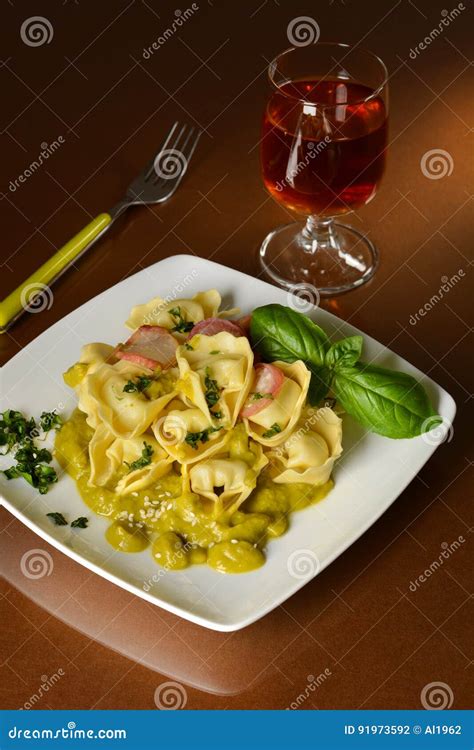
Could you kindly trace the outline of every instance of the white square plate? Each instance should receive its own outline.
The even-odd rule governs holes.
[[[20,480],[9,481],[0,475],[0,488],[6,507],[41,537],[89,569],[129,591],[167,610],[202,626],[221,631],[238,630],[257,620],[286,600],[334,560],[377,520],[412,480],[435,450],[437,441],[425,439],[393,440],[367,433],[348,417],[344,417],[343,434],[344,452],[335,469],[335,487],[324,500],[314,506],[293,514],[289,531],[282,537],[268,543],[266,564],[258,570],[239,576],[224,576],[205,566],[194,566],[187,570],[156,576],[159,569],[148,551],[130,555],[113,552],[103,536],[109,522],[86,509],[71,478],[64,474],[44,497]],[[2,372],[2,409],[14,408],[33,416],[56,408],[68,415],[75,406],[74,394],[63,384],[61,375],[78,357],[81,344],[94,341],[116,342],[124,339],[124,323],[131,307],[157,296],[174,298],[191,296],[202,289],[217,288],[223,296],[225,306],[239,306],[244,315],[257,306],[273,302],[287,304],[287,293],[274,286],[223,266],[194,256],[178,255],[162,261],[121,282],[82,306],[51,327],[6,364]],[[423,383],[440,415],[451,425],[456,409],[453,398],[438,385],[404,360],[368,336],[364,336],[364,360],[411,373]],[[332,336],[343,337],[361,332],[328,312],[315,308],[310,315]],[[90,520],[87,532],[52,525],[46,514],[51,511],[65,512],[71,518],[86,514]],[[145,591],[148,581],[154,581],[150,591]]]

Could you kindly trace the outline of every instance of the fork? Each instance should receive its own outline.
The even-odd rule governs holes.
[[[175,122],[157,153],[151,161],[129,186],[124,197],[111,210],[100,214],[71,239],[9,295],[0,304],[0,333],[5,333],[25,311],[38,312],[52,305],[51,285],[61,277],[112,225],[118,217],[132,205],[145,205],[162,203],[172,196],[183,178],[202,132],[185,124],[181,126]]]

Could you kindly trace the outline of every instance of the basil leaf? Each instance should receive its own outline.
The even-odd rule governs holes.
[[[363,339],[359,334],[354,336],[348,337],[334,343],[327,352],[325,360],[328,367],[337,369],[341,367],[345,367],[355,365],[362,353]]]
[[[331,386],[337,399],[346,411],[368,429],[390,438],[408,438],[416,436],[438,424],[441,420],[433,409],[423,387],[411,376],[358,362],[362,349],[363,340],[361,336],[352,336],[331,345],[324,331],[307,317],[295,311],[277,304],[269,304],[256,309],[252,315],[250,332],[253,348],[268,362],[279,360],[291,363],[299,359],[303,361],[311,372],[311,382],[307,397],[311,405],[316,405],[326,397]]]
[[[273,361],[278,360],[291,363],[297,360],[302,360],[311,372],[311,380],[307,398],[312,406],[316,405],[328,394],[330,379],[330,370],[324,365],[326,353],[330,345],[329,339],[323,330],[303,314],[278,304],[270,304],[258,308],[252,313],[250,333],[253,347],[260,353],[264,361]]]
[[[307,398],[311,406],[317,406],[327,395],[330,389],[331,371],[326,367],[318,368],[314,368],[307,363],[308,368],[311,372],[311,379],[308,391]]]
[[[250,332],[253,348],[260,353],[264,361],[270,362],[277,360],[291,363],[297,360],[313,365],[315,369],[323,366],[326,352],[329,348],[329,339],[323,330],[304,315],[291,309],[278,304],[269,304],[255,309],[252,314]]]
[[[359,362],[355,366],[336,369],[332,385],[335,396],[346,412],[352,416],[369,430],[390,438],[412,438],[440,423],[442,418],[436,419],[436,414],[423,387],[410,375]]]

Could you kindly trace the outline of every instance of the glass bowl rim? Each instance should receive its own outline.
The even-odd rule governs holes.
[[[358,50],[371,58],[381,66],[383,73],[383,79],[380,85],[368,96],[362,99],[350,102],[351,105],[364,103],[377,97],[387,87],[389,76],[388,70],[383,60],[376,54],[365,48],[341,42],[329,42],[317,42],[315,46],[334,47],[345,48],[349,50]],[[279,90],[282,95],[288,98],[303,104],[311,104],[323,109],[333,109],[338,106],[344,106],[344,102],[336,104],[323,104],[319,102],[312,102],[307,99],[303,99],[297,96],[282,90],[281,85],[276,83],[273,76],[274,72],[277,67],[277,61],[286,55],[292,52],[296,52],[303,48],[293,46],[284,50],[274,57],[267,67],[267,76],[272,87]]]

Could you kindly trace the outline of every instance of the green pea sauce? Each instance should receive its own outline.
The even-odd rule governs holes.
[[[115,521],[108,529],[105,535],[107,540],[114,548],[123,552],[141,552],[148,546],[149,542],[146,533],[143,528],[130,523],[119,521]]]
[[[239,509],[229,517],[225,515],[213,518],[213,503],[189,491],[183,493],[181,476],[173,469],[153,486],[129,495],[117,496],[110,487],[89,487],[90,465],[88,455],[88,445],[93,433],[82,412],[76,410],[56,435],[55,453],[59,462],[75,481],[85,503],[96,513],[110,519],[111,524],[106,533],[107,540],[115,549],[128,553],[141,552],[150,546],[154,560],[167,570],[182,570],[190,565],[207,563],[212,568],[223,573],[244,573],[260,567],[265,561],[264,549],[268,540],[280,536],[287,531],[289,514],[321,500],[333,486],[332,479],[320,487],[304,484],[276,484],[263,472],[255,489]],[[243,431],[236,430],[229,445],[231,458],[251,459]]]

